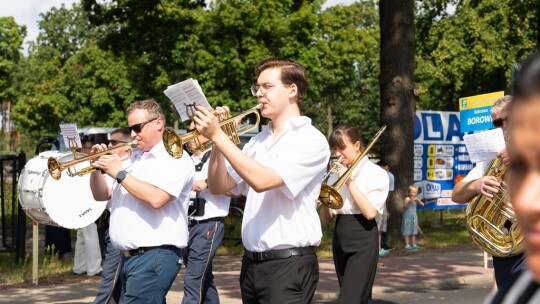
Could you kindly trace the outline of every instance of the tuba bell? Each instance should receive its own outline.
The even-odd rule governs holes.
[[[378,131],[373,139],[365,149],[356,159],[346,171],[343,175],[338,178],[338,180],[331,185],[326,184],[327,179],[334,170],[337,169],[337,164],[334,165],[325,176],[323,181],[318,199],[322,204],[329,208],[334,209],[339,209],[343,207],[343,200],[339,192],[352,173],[356,167],[360,162],[367,154],[385,130],[387,126],[382,126],[382,128]]]
[[[499,158],[492,160],[484,175],[485,176],[494,176],[499,181],[501,185],[498,192],[493,194],[493,199],[481,194],[474,197],[469,203],[466,210],[466,225],[469,233],[474,242],[486,252],[497,257],[508,257],[516,255],[524,251],[524,239],[517,222],[513,207],[510,202],[506,184],[504,180],[507,168]]]

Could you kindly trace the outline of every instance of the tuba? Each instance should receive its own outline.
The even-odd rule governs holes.
[[[185,144],[187,150],[192,153],[198,150],[203,151],[211,147],[214,144],[209,140],[201,144],[198,138],[201,134],[197,130],[181,135],[177,134],[172,128],[166,128],[163,135],[163,141],[166,151],[174,158],[181,158],[183,154],[183,149]],[[260,115],[258,111],[260,107],[260,104],[252,108],[233,117],[230,117],[225,119],[219,123],[220,127],[227,135],[232,142],[236,145],[240,143],[239,135],[248,132],[257,128],[260,122]],[[255,116],[255,122],[253,125],[241,124],[242,120],[252,114]]]
[[[365,149],[356,159],[346,171],[343,175],[338,178],[338,180],[331,185],[326,184],[327,179],[334,170],[337,169],[337,164],[334,164],[324,178],[323,181],[318,199],[322,204],[329,208],[334,209],[339,209],[343,207],[343,200],[339,192],[345,183],[349,178],[356,167],[360,162],[367,154],[385,130],[387,126],[382,126],[382,128],[378,131],[373,139]]]
[[[492,199],[481,194],[474,197],[469,203],[466,210],[466,225],[469,233],[475,243],[485,251],[496,257],[508,257],[516,255],[524,251],[524,247],[523,236],[518,226],[513,207],[510,203],[506,184],[504,180],[507,168],[499,158],[492,160],[484,175],[485,176],[495,176],[501,185],[498,192],[494,194]]]

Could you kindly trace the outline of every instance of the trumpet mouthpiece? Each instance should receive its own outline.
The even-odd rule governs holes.
[[[133,146],[136,145],[137,145],[138,141],[139,140],[134,140],[129,144]]]

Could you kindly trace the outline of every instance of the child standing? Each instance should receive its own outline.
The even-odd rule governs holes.
[[[424,204],[421,200],[417,198],[418,188],[414,185],[410,185],[409,188],[408,195],[405,199],[403,204],[404,209],[402,223],[402,234],[404,237],[406,245],[405,248],[407,250],[412,250],[421,248],[416,244],[416,238],[418,223],[416,211],[416,205],[417,203],[424,207]]]

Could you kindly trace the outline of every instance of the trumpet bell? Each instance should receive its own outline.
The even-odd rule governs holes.
[[[164,145],[166,150],[172,157],[177,159],[182,157],[183,153],[183,145],[182,140],[181,140],[179,135],[171,128],[166,128],[163,135],[163,139]]]
[[[321,187],[320,193],[318,198],[321,203],[327,207],[333,209],[341,209],[343,206],[343,201],[341,196],[337,190],[326,184],[322,184]]]

